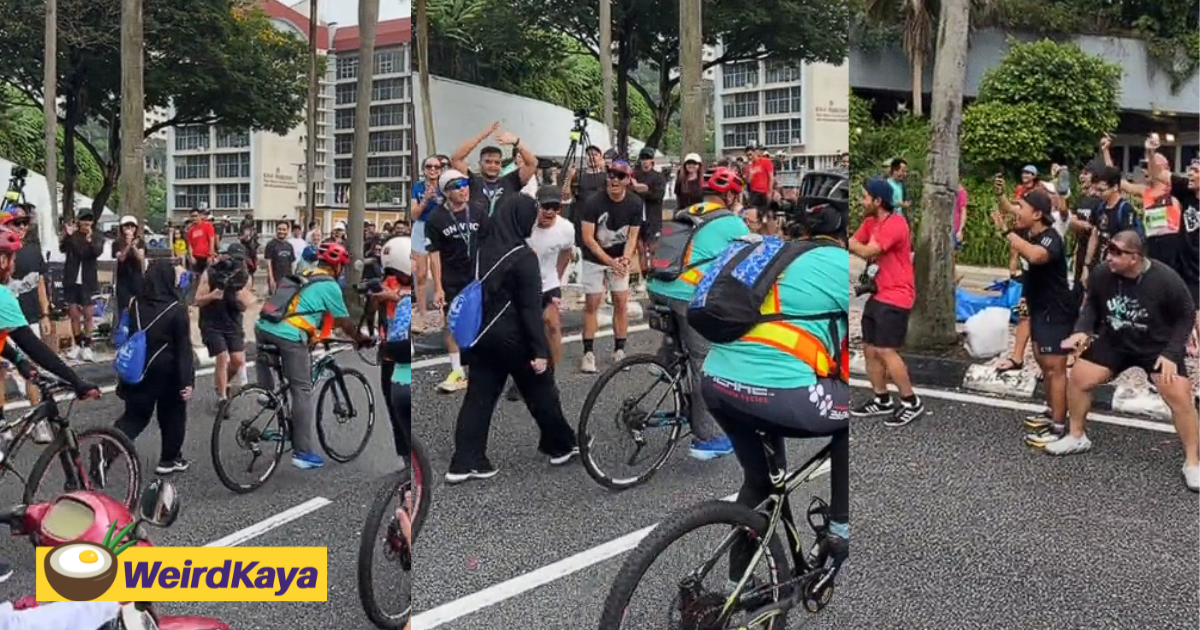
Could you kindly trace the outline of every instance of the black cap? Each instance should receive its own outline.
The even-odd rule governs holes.
[[[643,147],[639,152],[639,159],[652,159],[655,157],[655,153],[654,149],[647,147]]]
[[[562,191],[560,187],[553,185],[544,185],[538,188],[536,199],[540,205],[562,204]]]
[[[603,157],[610,160],[619,158],[620,154],[614,149],[610,149],[604,153]]]
[[[1041,213],[1043,222],[1047,224],[1052,224],[1053,220],[1051,214],[1053,207],[1053,203],[1049,193],[1043,189],[1035,188],[1024,195],[1022,200]]]
[[[602,152],[600,148],[597,146],[593,144],[594,145],[588,145],[585,149],[585,153],[588,153],[593,151],[598,152]]]

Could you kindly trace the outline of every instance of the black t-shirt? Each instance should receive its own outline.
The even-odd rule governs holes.
[[[1075,217],[1095,228],[1097,219],[1104,204],[1100,198],[1088,195],[1080,198],[1074,211]],[[1086,261],[1087,249],[1091,233],[1074,232],[1075,240],[1075,261],[1076,277],[1078,277]]]
[[[586,199],[579,217],[580,223],[595,223],[595,239],[608,256],[616,258],[623,256],[631,228],[640,228],[646,222],[643,202],[639,196],[628,191],[621,202],[614,202],[605,190]],[[577,233],[577,242],[583,251],[583,260],[600,264],[602,263],[582,241],[582,228]]]
[[[40,245],[32,240],[27,240],[16,254],[14,267],[13,280],[20,280],[20,290],[16,296],[22,312],[28,322],[33,323],[40,321],[42,312],[38,291],[38,282],[40,277],[46,281],[48,296],[51,288],[51,281],[48,275],[48,266],[40,250]]]
[[[647,185],[650,189],[645,193],[640,193],[645,205],[645,219],[647,228],[661,227],[662,223],[663,202],[666,190],[666,181],[658,171],[653,169],[644,170],[638,169],[634,176],[639,183]]]
[[[576,188],[574,198],[577,202],[582,202],[589,198],[593,195],[604,190],[607,184],[607,172],[603,169],[596,172],[584,171],[578,175]]]
[[[438,252],[442,270],[442,285],[447,291],[460,290],[474,279],[475,271],[474,265],[478,251],[479,239],[479,232],[487,223],[487,206],[479,206],[468,203],[466,210],[459,212],[452,212],[448,204],[441,205],[428,215],[426,223],[426,236],[429,242],[428,252]]]
[[[1099,240],[1096,252],[1096,263],[1102,262],[1105,255],[1105,251],[1112,236],[1122,231],[1133,229],[1137,226],[1137,218],[1136,211],[1127,199],[1120,197],[1116,204],[1110,207],[1102,203],[1095,220],[1096,229],[1099,235]]]
[[[1189,189],[1186,177],[1172,176],[1172,194],[1180,203],[1182,212],[1180,229],[1181,233],[1181,240],[1178,252],[1178,263],[1175,267],[1191,291],[1200,291],[1197,287],[1200,286],[1200,203],[1197,198],[1197,192]]]
[[[519,195],[524,185],[521,180],[519,170],[514,170],[489,183],[478,173],[469,172],[470,190],[469,203],[473,210],[481,210],[485,216],[491,216],[503,195]]]
[[[1067,274],[1068,270],[1065,249],[1061,236],[1054,228],[1047,228],[1035,236],[1027,232],[1022,235],[1027,241],[1046,250],[1050,257],[1044,264],[1030,264],[1024,275],[1024,296],[1032,319],[1054,323],[1065,324],[1074,322],[1078,309],[1078,304],[1071,294]]]
[[[1188,338],[1192,331],[1195,313],[1190,294],[1180,276],[1163,263],[1151,260],[1150,267],[1138,278],[1127,278],[1112,272],[1108,265],[1099,266],[1089,279],[1087,300],[1075,327],[1077,331],[1097,334],[1116,349],[1131,356],[1157,356],[1167,354],[1181,361]]]
[[[264,258],[270,262],[273,279],[277,282],[287,275],[291,273],[295,262],[295,250],[287,240],[281,240],[274,238],[268,242],[264,250]]]
[[[129,295],[136,295],[141,292],[144,278],[144,264],[133,256],[132,251],[125,259],[117,264],[116,271],[116,280],[117,288],[123,293]],[[111,254],[115,261],[119,252],[125,248],[125,238],[123,236],[113,242],[111,248]],[[146,246],[143,240],[138,238],[132,247],[142,250],[144,255]]]

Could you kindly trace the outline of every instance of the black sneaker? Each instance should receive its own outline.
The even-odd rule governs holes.
[[[445,478],[448,484],[457,484],[472,480],[483,480],[492,478],[498,474],[498,470],[490,464],[485,464],[471,469],[467,471],[457,471],[451,470],[446,473]]]
[[[882,416],[889,416],[895,414],[897,410],[896,402],[889,396],[885,402],[878,397],[874,397],[868,401],[856,407],[851,410],[851,417],[866,418]]]
[[[185,472],[189,467],[191,462],[181,457],[171,461],[160,461],[156,467],[155,472],[160,475],[165,475],[177,472]]]
[[[925,411],[922,400],[918,399],[916,402],[911,404],[901,401],[899,407],[892,416],[884,420],[885,425],[891,427],[901,427],[909,424],[924,415]]]
[[[564,454],[550,457],[550,464],[554,466],[562,466],[567,464],[580,455],[580,450],[578,447],[574,447],[569,451]]]

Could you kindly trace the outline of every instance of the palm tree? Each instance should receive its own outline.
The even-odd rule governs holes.
[[[418,74],[420,85],[423,123],[425,138],[425,144],[424,151],[425,155],[431,155],[436,153],[435,134],[432,111],[430,104],[430,89],[428,49],[429,33],[429,10],[427,0],[416,0]]]
[[[365,208],[367,200],[367,182],[370,127],[370,114],[374,73],[374,57],[380,0],[359,0],[359,11],[358,18],[360,39],[355,118],[354,130],[355,134],[352,159],[352,171],[349,210],[349,225],[348,236],[353,258],[357,261],[363,259],[364,247],[362,226],[365,220]],[[361,276],[361,270],[351,266],[349,287],[358,282]],[[359,300],[348,300],[348,304],[358,304]]]
[[[934,50],[934,31],[939,11],[939,0],[867,0],[866,12],[869,20],[875,23],[888,24],[902,24],[902,45],[910,64],[912,87],[913,114],[919,117],[923,115],[923,79],[926,63]]]

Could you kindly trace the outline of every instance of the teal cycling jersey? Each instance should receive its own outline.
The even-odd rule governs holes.
[[[782,312],[795,315],[814,315],[831,312],[845,312],[847,316],[834,324],[840,339],[831,339],[829,320],[788,320],[790,324],[800,327],[822,341],[832,355],[848,333],[849,293],[849,252],[839,247],[821,247],[803,254],[787,267],[777,283]],[[712,345],[703,367],[703,372],[714,377],[766,388],[789,389],[813,385],[817,380],[816,372],[806,363],[794,356],[764,343],[740,340],[731,343]]]
[[[336,319],[348,317],[349,313],[343,298],[342,290],[338,282],[311,282],[301,290],[295,313],[305,313],[305,315],[294,315],[304,320],[317,331],[321,331],[326,316]],[[289,321],[294,317],[290,317],[281,322],[273,322],[260,318],[256,324],[256,329],[284,339],[301,343],[308,343],[310,339],[305,331]]]
[[[412,381],[412,366],[408,363],[396,363],[392,376],[392,382],[396,384],[411,385]]]
[[[742,236],[749,234],[749,230],[741,218],[732,215],[716,219],[704,225],[694,234],[691,246],[690,261],[711,261],[720,255],[731,242]],[[675,280],[669,282],[653,279],[647,280],[647,291],[654,295],[676,300],[690,301],[709,263],[697,267],[696,274],[685,273]]]

